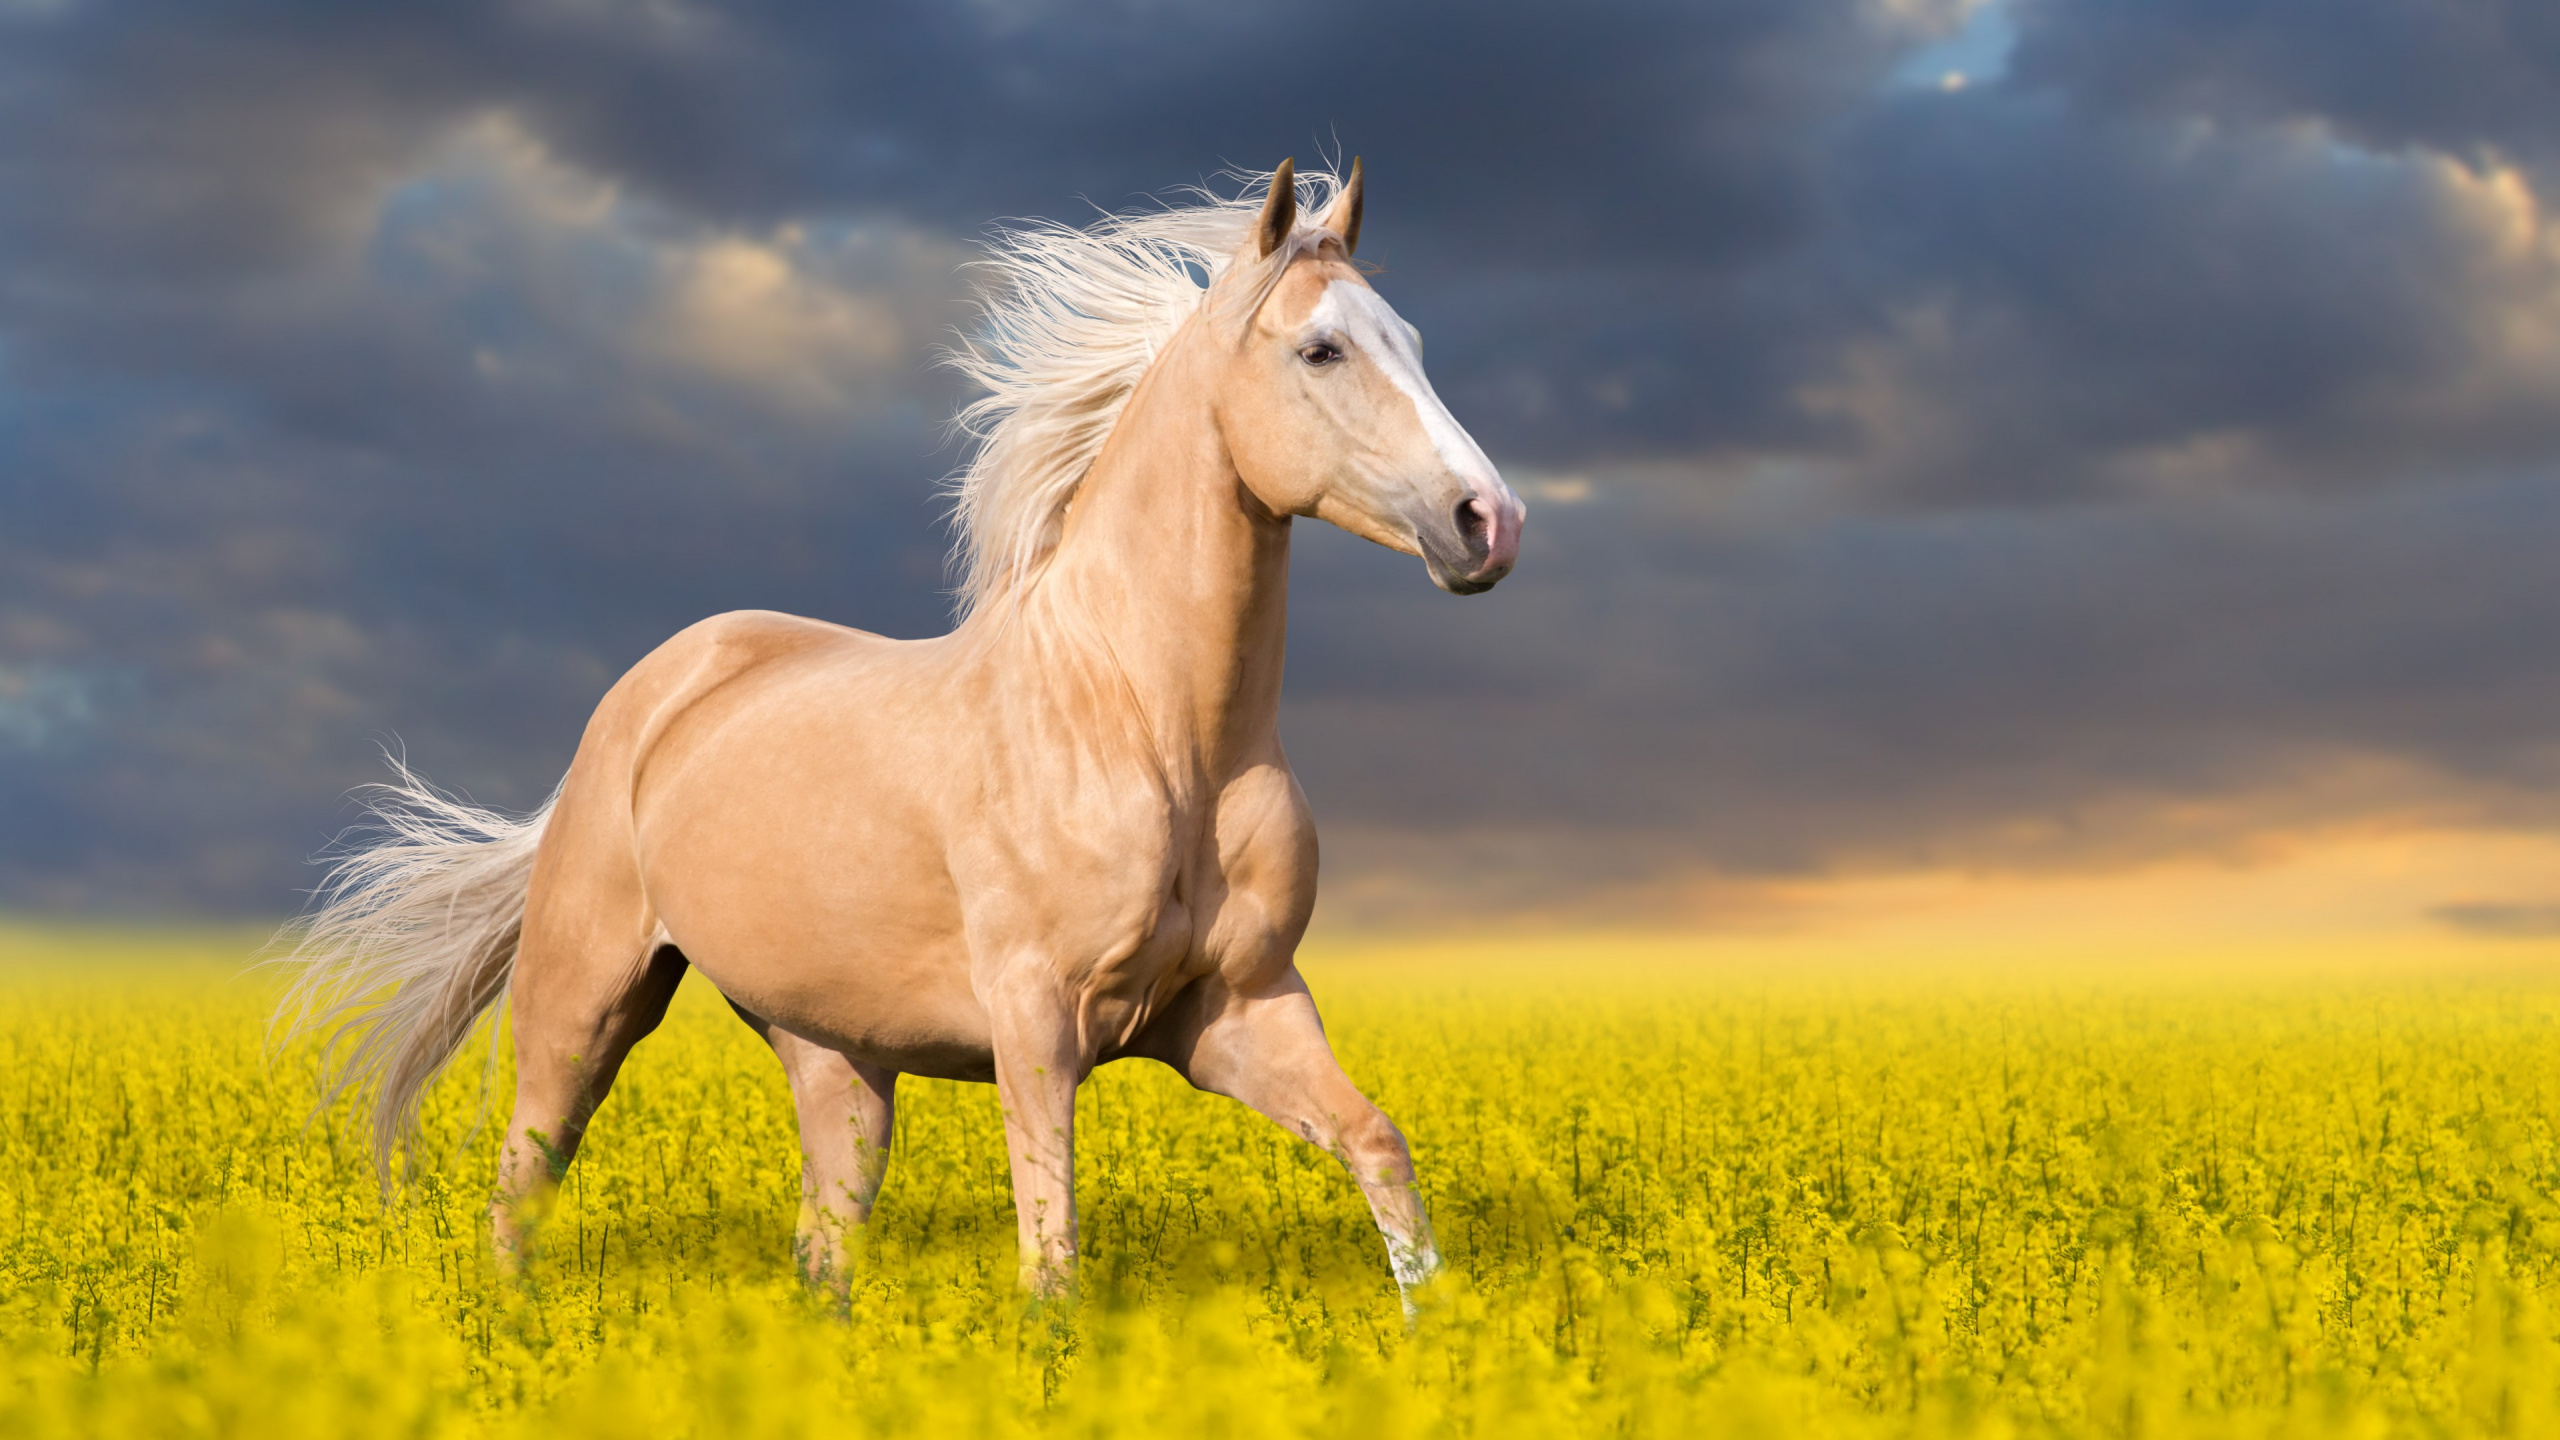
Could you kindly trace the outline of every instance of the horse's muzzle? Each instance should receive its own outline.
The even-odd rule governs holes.
[[[1526,509],[1506,488],[1497,486],[1493,493],[1474,492],[1457,502],[1450,513],[1448,529],[1438,535],[1427,529],[1420,539],[1428,573],[1436,585],[1452,594],[1469,595],[1486,592],[1514,568]]]

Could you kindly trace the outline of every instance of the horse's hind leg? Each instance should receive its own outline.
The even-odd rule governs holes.
[[[804,1157],[802,1196],[795,1243],[800,1269],[809,1281],[844,1294],[850,1286],[852,1240],[857,1228],[866,1224],[887,1169],[893,1128],[896,1072],[860,1062],[768,1023],[732,1002],[732,1008],[770,1043],[781,1063],[793,1094]]]
[[[578,1149],[585,1127],[608,1093],[631,1047],[658,1026],[687,966],[681,952],[638,936],[536,934],[529,928],[510,989],[517,1070],[515,1104],[502,1147],[492,1217],[493,1240],[501,1268],[518,1271],[528,1256],[533,1227]]]
[[[1360,1187],[1385,1241],[1392,1271],[1411,1316],[1411,1289],[1437,1273],[1441,1265],[1406,1142],[1394,1123],[1348,1079],[1330,1049],[1310,995],[1293,966],[1270,988],[1256,996],[1237,995],[1212,978],[1193,988],[1182,1011],[1168,1015],[1163,1035],[1143,1050],[1171,1065],[1196,1087],[1239,1100],[1307,1141],[1338,1156]]]

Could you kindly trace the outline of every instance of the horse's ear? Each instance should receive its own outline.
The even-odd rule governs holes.
[[[1296,199],[1294,162],[1293,158],[1283,160],[1275,173],[1257,227],[1259,257],[1268,257],[1288,238],[1294,227],[1296,216]]]
[[[1349,175],[1342,189],[1320,223],[1323,227],[1341,235],[1345,256],[1355,253],[1361,226],[1363,201],[1363,174],[1361,160],[1355,156]]]

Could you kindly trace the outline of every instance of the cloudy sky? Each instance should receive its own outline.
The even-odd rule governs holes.
[[[0,0],[0,906],[44,912],[282,913],[389,742],[447,786],[509,806],[538,801],[619,670],[685,622],[728,607],[769,606],[920,636],[949,616],[935,480],[956,462],[942,420],[965,395],[932,355],[970,317],[965,260],[992,219],[1079,216],[1282,155],[1363,154],[1377,284],[1426,334],[1437,386],[1533,505],[1520,571],[1486,598],[1433,592],[1415,562],[1301,526],[1285,733],[1326,832],[1326,918],[1337,925],[1531,919],[1736,926],[1800,923],[1833,897],[1935,884],[2084,887],[2113,877],[2333,875],[2371,920],[2490,936],[2560,930],[2560,220],[2560,8],[2535,0],[1686,0],[1666,4],[826,3]]]

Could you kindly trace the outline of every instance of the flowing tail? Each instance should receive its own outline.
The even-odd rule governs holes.
[[[277,1007],[272,1028],[288,1039],[317,1033],[323,1053],[323,1109],[352,1094],[360,1104],[349,1125],[369,1130],[377,1172],[388,1186],[394,1154],[414,1132],[422,1093],[471,1035],[483,1014],[502,1008],[517,952],[534,859],[557,795],[527,817],[515,818],[443,795],[394,757],[395,780],[362,791],[371,819],[338,847],[338,858],[316,892],[317,906],[283,932],[292,948],[275,963],[299,969]]]

